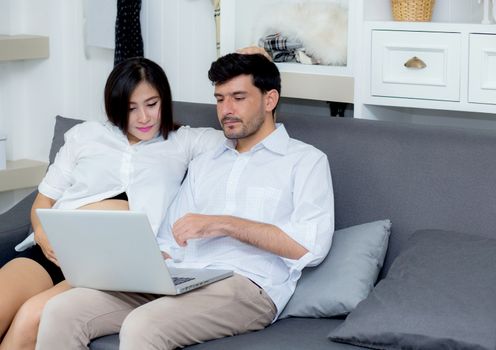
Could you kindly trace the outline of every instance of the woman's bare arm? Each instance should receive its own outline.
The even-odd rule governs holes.
[[[36,209],[41,208],[52,208],[55,202],[56,201],[40,193],[39,192],[34,201],[31,211],[31,221],[34,232],[35,241],[39,245],[43,252],[46,257],[51,261],[57,264],[57,261],[55,255],[46,235],[43,230],[41,226],[39,219],[36,213]]]

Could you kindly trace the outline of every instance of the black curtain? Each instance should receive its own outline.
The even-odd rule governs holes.
[[[136,57],[143,57],[143,42],[141,32],[140,20],[141,0],[117,0],[117,13],[115,31],[115,46],[114,65],[116,65],[127,58]]]

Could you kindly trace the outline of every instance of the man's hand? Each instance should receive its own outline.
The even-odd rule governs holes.
[[[273,253],[280,256],[292,259],[299,259],[309,251],[293,239],[287,234],[276,226],[271,224],[267,224],[228,215],[205,215],[188,213],[175,222],[172,228],[172,233],[177,243],[182,247],[186,246],[189,239],[228,236],[248,244]]]
[[[59,266],[59,264],[55,256],[55,254],[51,246],[45,233],[40,229],[36,230],[35,231],[35,235],[34,233],[35,241],[38,244],[42,250],[43,253],[46,257],[49,260],[58,266]]]
[[[175,239],[178,244],[183,247],[187,245],[187,240],[192,239],[219,236],[223,234],[219,231],[215,230],[214,226],[219,220],[219,216],[196,214],[188,213],[182,217],[173,225],[172,232]]]

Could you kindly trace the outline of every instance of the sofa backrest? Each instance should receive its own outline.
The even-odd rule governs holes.
[[[424,126],[411,124],[365,120],[349,118],[336,118],[286,113],[277,117],[279,122],[283,122],[292,137],[314,145],[328,155],[333,181],[335,200],[336,229],[380,219],[389,218],[392,222],[392,232],[387,256],[382,275],[384,274],[408,237],[416,230],[429,228],[459,231],[496,238],[496,187],[494,183],[496,176],[496,133],[490,131]],[[219,127],[214,105],[175,102],[176,120],[192,126],[210,126]]]

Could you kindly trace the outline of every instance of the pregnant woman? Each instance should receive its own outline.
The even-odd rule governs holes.
[[[166,75],[160,66],[146,58],[134,58],[122,62],[114,68],[108,77],[104,92],[105,108],[108,120],[104,122],[85,122],[74,127],[65,134],[65,142],[38,188],[39,192],[34,202],[31,213],[33,234],[15,248],[20,252],[18,256],[0,269],[0,349],[34,349],[40,316],[45,303],[53,296],[70,288],[57,264],[57,259],[34,211],[38,208],[127,210],[138,211],[146,213],[155,233],[179,188],[190,161],[204,151],[214,147],[224,139],[222,132],[207,128],[178,127],[173,121],[171,91]]]

